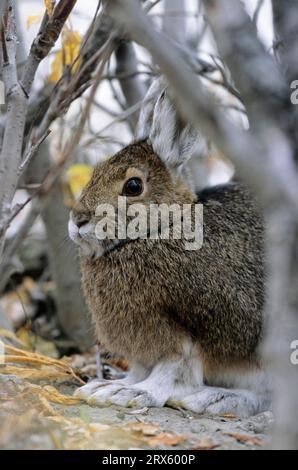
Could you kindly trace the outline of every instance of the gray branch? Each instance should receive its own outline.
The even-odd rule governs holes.
[[[0,230],[0,258],[1,260],[4,244],[4,237],[7,226],[6,221],[10,214],[11,204],[17,186],[18,176],[18,170],[21,160],[23,140],[23,134],[25,125],[27,105],[27,97],[19,83],[17,73],[17,67],[16,58],[17,46],[16,27],[14,9],[14,0],[7,1],[7,27],[2,29],[2,48],[3,80],[5,85],[5,89],[7,106],[7,115],[0,159]]]
[[[133,44],[132,43],[122,40],[115,52],[117,65],[116,68],[116,74],[125,78],[119,78],[119,83],[126,102],[126,107],[130,108],[140,102],[144,97],[146,90],[145,82],[141,81],[139,76],[134,74],[138,69],[138,65],[136,55]],[[138,110],[129,116],[129,122],[131,123],[132,131],[135,129],[138,119]],[[126,79],[124,75],[132,75]]]
[[[219,109],[212,96],[207,93],[200,83],[197,77],[190,69],[182,54],[168,38],[157,30],[135,1],[131,0],[109,0],[108,5],[110,13],[118,23],[126,27],[133,39],[147,49],[153,56],[155,60],[167,77],[168,82],[172,87],[179,107],[182,113],[187,116],[196,127],[204,132],[207,137],[216,144],[224,154],[229,156],[238,169],[240,174],[254,187],[256,187],[265,204],[269,204],[280,197],[287,200],[296,214],[298,207],[298,180],[289,162],[288,171],[281,175],[279,165],[272,157],[276,151],[276,145],[273,141],[269,142],[267,138],[261,142],[250,133],[242,131],[227,120],[223,112]],[[271,182],[271,185],[264,187],[264,179]],[[282,145],[283,137],[280,132],[280,144]],[[284,142],[285,149],[288,143]]]
[[[272,4],[275,35],[275,48],[283,70],[286,73],[289,83],[298,78],[298,30],[297,26],[298,22],[298,2],[295,0],[272,0]]]
[[[186,44],[186,29],[185,18],[182,13],[182,15],[174,17],[171,17],[170,12],[173,11],[180,11],[183,13],[185,10],[185,0],[164,0],[164,7],[163,28],[163,32],[180,44]]]
[[[252,126],[265,125],[268,119],[274,119],[282,128],[288,126],[288,120],[286,116],[289,110],[289,89],[280,70],[273,58],[267,51],[257,36],[255,26],[241,4],[239,0],[203,0],[206,15],[213,32],[220,53],[230,69],[238,89],[246,106]]]

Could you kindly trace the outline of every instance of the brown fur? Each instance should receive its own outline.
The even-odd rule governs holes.
[[[93,316],[99,341],[109,350],[149,365],[179,352],[186,337],[196,342],[204,364],[206,376],[227,367],[241,367],[251,364],[257,365],[257,350],[262,330],[263,280],[263,230],[262,221],[255,201],[245,188],[236,184],[229,184],[206,190],[197,196],[189,190],[186,182],[173,176],[147,143],[138,142],[129,146],[95,169],[92,179],[84,191],[78,207],[74,212],[75,219],[86,217],[92,218],[97,204],[104,202],[116,204],[120,189],[131,167],[138,169],[147,179],[144,195],[134,198],[133,202],[204,203],[204,240],[202,248],[196,251],[186,251],[183,240],[136,240],[98,258],[82,257],[82,279],[85,295]]]

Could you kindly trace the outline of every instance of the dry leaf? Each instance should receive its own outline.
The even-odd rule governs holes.
[[[81,384],[86,383],[78,376],[79,372],[70,366],[67,361],[63,360],[54,359],[39,353],[23,350],[10,345],[6,345],[5,350],[6,354],[2,358],[4,365],[1,369],[2,373],[7,374],[11,373],[19,376],[23,378],[39,379],[44,378],[54,378],[66,380],[74,379]],[[13,365],[12,364],[18,363],[33,364],[37,367],[33,369],[26,367],[18,367]]]
[[[65,66],[69,66],[73,64],[79,55],[82,37],[77,31],[73,31],[65,27],[64,28],[62,38],[62,49],[57,52],[54,59],[52,63],[51,72],[49,79],[50,82],[55,83],[60,79],[63,73]],[[73,68],[73,71],[77,69],[79,65],[79,61],[77,60]]]
[[[139,422],[134,422],[132,423],[128,423],[127,427],[126,428],[133,431],[137,432],[145,436],[153,436],[157,434],[160,430],[160,426],[158,424]]]
[[[239,419],[239,416],[236,415],[232,413],[226,413],[218,415],[223,418],[230,419]]]
[[[11,375],[15,375],[21,378],[35,380],[47,379],[50,380],[60,380],[65,381],[70,380],[71,376],[68,373],[61,371],[60,372],[54,369],[46,369],[41,370],[28,368],[29,367],[25,367],[9,366],[5,365],[1,367],[1,374]]]
[[[152,447],[156,447],[157,445],[174,446],[186,441],[190,438],[187,437],[182,435],[178,435],[173,433],[167,432],[163,432],[153,437],[148,440],[148,444]]]
[[[66,174],[67,180],[69,184],[71,191],[72,195],[76,198],[80,196],[82,189],[86,186],[90,179],[93,171],[93,169],[90,165],[80,164],[74,164],[69,167]]]
[[[145,440],[149,446],[154,447],[159,445],[170,446],[175,446],[190,439],[187,436],[175,434],[175,433],[160,431],[160,424],[139,422],[134,422],[128,424],[125,429],[134,431],[140,438]]]
[[[68,406],[69,405],[73,405],[83,402],[80,398],[62,394],[54,387],[50,385],[43,386],[35,385],[37,384],[26,383],[24,390],[35,393],[39,398],[41,397],[46,400],[54,403]]]
[[[239,442],[248,442],[257,446],[261,446],[264,445],[264,441],[256,437],[249,435],[240,434],[228,432],[226,432],[222,434],[231,437],[232,437],[235,439]]]
[[[193,448],[192,446],[192,450],[211,450],[219,446],[221,444],[217,444],[207,437],[203,437]]]
[[[32,15],[28,16],[26,23],[26,26],[27,30],[31,28],[32,26],[40,21],[42,17],[40,14],[36,14],[38,15]]]
[[[47,12],[48,16],[50,17],[52,15],[53,9],[53,4],[52,0],[44,0],[45,5]]]

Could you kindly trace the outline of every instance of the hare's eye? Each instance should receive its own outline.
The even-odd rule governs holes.
[[[126,181],[123,188],[122,194],[125,196],[136,196],[140,195],[143,191],[143,183],[141,179],[142,178],[134,177]]]

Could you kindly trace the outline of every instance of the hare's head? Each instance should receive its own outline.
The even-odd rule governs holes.
[[[69,224],[69,235],[81,248],[82,255],[93,256],[100,256],[133,240],[127,237],[127,231],[123,237],[123,227],[130,220],[129,209],[136,208],[137,212],[142,212],[146,219],[150,204],[158,204],[189,203],[195,201],[195,195],[191,190],[187,176],[184,170],[184,165],[192,155],[199,139],[198,134],[193,132],[191,126],[186,126],[179,120],[166,91],[162,90],[155,104],[152,114],[152,124],[148,136],[144,136],[144,128],[139,127],[139,137],[144,139],[130,145],[95,168],[91,180],[85,188],[78,203],[71,213]],[[98,231],[104,228],[106,237],[100,237]],[[120,215],[125,211],[124,218]]]

